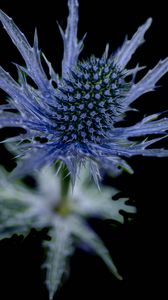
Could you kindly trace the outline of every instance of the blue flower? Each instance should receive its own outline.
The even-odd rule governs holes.
[[[78,0],[68,0],[69,16],[65,32],[60,28],[64,46],[64,52],[62,64],[62,80],[55,72],[43,53],[42,55],[49,69],[50,80],[45,73],[41,61],[41,55],[38,45],[37,31],[35,32],[33,48],[31,47],[26,38],[19,30],[12,20],[1,11],[0,18],[7,32],[25,60],[26,67],[17,65],[19,79],[18,83],[4,70],[0,68],[0,87],[9,95],[8,104],[0,106],[1,113],[0,122],[0,127],[20,127],[25,129],[26,133],[7,140],[16,143],[17,152],[24,157],[19,162],[14,174],[21,175],[34,169],[38,169],[47,164],[52,164],[59,160],[66,164],[71,174],[73,184],[81,164],[89,160],[90,171],[94,179],[98,183],[100,166],[118,175],[123,168],[132,173],[132,170],[123,158],[135,155],[158,156],[168,156],[168,151],[163,149],[147,148],[166,135],[168,128],[168,119],[160,117],[159,113],[145,117],[142,121],[134,125],[126,127],[120,127],[118,122],[124,119],[125,113],[130,109],[130,105],[140,96],[155,89],[156,83],[168,70],[168,58],[160,62],[142,78],[139,82],[135,83],[135,77],[138,71],[142,69],[138,66],[130,70],[126,69],[127,64],[138,47],[144,40],[144,34],[151,24],[151,19],[147,20],[145,24],[140,27],[131,40],[126,40],[120,49],[113,54],[109,55],[107,46],[101,58],[92,56],[85,61],[79,61],[78,57],[83,46],[83,40],[77,41],[78,5]],[[27,80],[29,76],[34,82],[36,87],[30,85]],[[146,140],[146,136],[155,135],[162,136]],[[136,137],[136,142],[130,139]]]

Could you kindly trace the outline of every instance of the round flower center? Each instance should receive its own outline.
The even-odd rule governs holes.
[[[128,90],[128,84],[125,82],[123,74],[114,63],[112,59],[108,59],[91,57],[89,60],[79,63],[75,70],[71,71],[67,79],[63,79],[61,87],[59,87],[57,97],[58,103],[57,112],[57,118],[58,130],[63,141],[68,142],[76,141],[83,142],[93,142],[100,143],[104,138],[108,136],[108,132],[111,128],[116,118],[121,112],[121,100],[124,94],[124,92]]]

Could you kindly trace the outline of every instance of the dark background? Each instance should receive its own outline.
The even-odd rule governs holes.
[[[132,221],[125,215],[125,225],[115,227],[109,222],[99,222],[93,219],[91,223],[104,240],[120,272],[124,278],[123,282],[117,281],[110,273],[104,264],[92,254],[86,253],[78,248],[70,263],[71,271],[69,278],[57,293],[54,299],[65,299],[69,298],[78,299],[82,296],[87,298],[118,299],[127,299],[147,298],[152,299],[154,295],[159,299],[166,299],[167,267],[167,248],[166,244],[167,238],[167,180],[168,158],[152,158],[136,157],[128,160],[135,171],[134,175],[123,174],[118,178],[106,181],[119,189],[135,203],[138,211]],[[167,8],[161,1],[151,4],[147,8],[147,2],[135,1],[124,1],[125,5],[119,1],[92,1],[80,0],[80,8],[79,37],[88,32],[82,57],[86,58],[92,54],[100,56],[104,50],[106,43],[109,42],[111,51],[115,51],[122,43],[126,35],[131,37],[138,27],[145,22],[148,17],[153,17],[153,23],[146,36],[146,43],[138,49],[128,67],[134,67],[138,61],[142,65],[147,65],[148,69],[152,68],[159,60],[168,56],[167,28],[168,28]],[[44,255],[41,245],[42,239],[46,237],[46,231],[39,233],[33,231],[29,237],[25,239],[14,237],[10,240],[5,240],[0,243],[0,299],[6,300],[14,298],[19,299],[34,299],[47,300],[47,293],[43,281],[43,275],[40,269]],[[60,72],[62,52],[62,44],[57,26],[56,19],[65,29],[67,12],[66,0],[44,1],[17,1],[0,0],[0,6],[8,15],[12,17],[20,28],[26,35],[31,43],[33,39],[34,27],[38,29],[40,46],[47,57],[51,61],[57,72]],[[141,111],[133,117],[137,121],[145,114],[149,115],[156,112],[167,110],[168,96],[168,75],[159,81],[160,87],[155,93],[147,94],[137,100],[134,106]],[[21,57],[4,31],[0,29],[1,48],[0,53],[0,64],[15,76],[15,68],[10,62],[23,63]],[[1,144],[0,151],[0,163],[7,165],[9,170],[14,164],[10,157]],[[159,146],[166,146],[168,141],[164,140]],[[146,72],[142,71],[140,77]]]

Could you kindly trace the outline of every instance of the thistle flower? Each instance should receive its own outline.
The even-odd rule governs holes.
[[[168,58],[161,61],[139,81],[135,83],[136,73],[143,68],[137,66],[133,69],[129,70],[125,67],[136,50],[144,41],[144,35],[151,24],[151,17],[143,24],[130,40],[126,40],[119,50],[109,55],[109,47],[107,46],[101,58],[93,56],[85,61],[80,61],[78,58],[82,48],[84,39],[78,42],[77,37],[78,11],[78,0],[68,0],[69,15],[65,32],[60,28],[64,46],[64,52],[62,64],[62,75],[61,79],[54,71],[51,65],[44,55],[42,55],[49,68],[50,81],[44,71],[41,62],[41,53],[38,47],[38,39],[36,30],[34,37],[34,44],[32,48],[26,38],[20,31],[11,19],[1,11],[0,18],[7,32],[25,60],[26,67],[17,65],[19,82],[15,81],[4,69],[0,68],[0,87],[9,95],[8,104],[0,106],[1,111],[0,122],[0,127],[20,127],[25,129],[26,133],[7,140],[15,143],[19,154],[23,156],[15,171],[15,175],[22,175],[34,169],[40,168],[46,164],[51,164],[59,160],[66,164],[71,174],[73,184],[81,164],[89,160],[90,171],[97,184],[100,176],[98,169],[102,167],[118,175],[123,168],[132,173],[131,168],[123,158],[138,155],[155,156],[159,157],[168,155],[167,149],[147,148],[165,136],[168,128],[168,118],[161,118],[160,113],[147,116],[138,123],[127,127],[121,127],[118,122],[124,119],[125,113],[130,109],[130,105],[140,96],[155,89],[157,81],[168,71]],[[34,81],[36,88],[27,82],[27,76]],[[146,136],[157,135],[162,135],[155,138],[146,139]],[[136,137],[136,142],[130,139]]]
[[[0,239],[11,237],[14,234],[22,234],[25,236],[30,232],[31,228],[35,228],[39,230],[45,227],[49,228],[48,234],[51,240],[44,241],[43,245],[47,251],[46,260],[43,266],[46,270],[46,284],[49,291],[49,299],[52,299],[61,282],[63,274],[67,269],[68,260],[74,252],[76,245],[76,241],[84,243],[89,249],[94,251],[104,262],[113,274],[119,279],[121,279],[107,249],[103,242],[94,230],[88,225],[87,218],[95,216],[103,220],[110,219],[123,223],[124,219],[119,210],[123,210],[129,213],[135,213],[135,208],[127,204],[127,199],[123,198],[115,201],[112,198],[117,191],[111,187],[104,186],[100,192],[92,182],[88,183],[88,176],[86,169],[82,169],[82,173],[78,182],[75,186],[73,193],[70,185],[65,198],[62,188],[62,180],[61,176],[55,176],[55,170],[50,167],[42,169],[42,171],[37,173],[35,179],[37,183],[36,189],[31,189],[20,181],[14,182],[9,182],[8,174],[1,166],[0,171]]]

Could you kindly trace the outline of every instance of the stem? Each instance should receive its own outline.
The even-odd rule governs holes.
[[[59,164],[61,164],[60,169],[59,175],[60,177],[60,184],[61,186],[60,197],[59,206],[58,204],[55,208],[56,213],[63,217],[70,213],[69,197],[67,196],[69,196],[70,180],[70,176],[68,168],[64,165],[63,166],[59,161]]]
[[[70,176],[69,171],[65,165],[64,164],[61,168],[60,172],[61,180],[61,202],[64,201],[66,201],[68,192],[69,191],[70,181]]]

